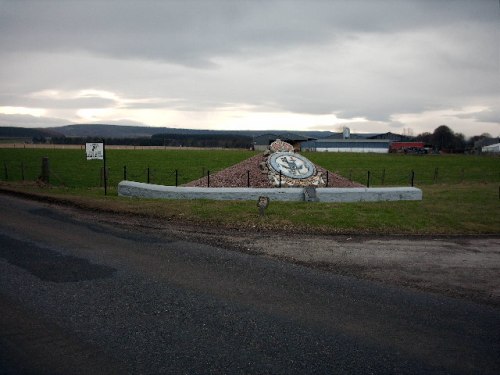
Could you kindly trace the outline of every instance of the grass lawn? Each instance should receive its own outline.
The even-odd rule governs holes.
[[[102,189],[95,188],[79,189],[57,188],[44,188],[8,183],[0,183],[0,188],[20,190],[32,194],[46,196],[88,209],[149,216],[167,221],[177,221],[203,225],[236,228],[293,231],[303,230],[316,233],[381,234],[445,235],[474,234],[500,234],[499,183],[465,183],[451,186],[446,184],[422,186],[424,197],[423,201],[340,203],[271,202],[264,218],[259,217],[255,201],[165,200],[142,199],[118,197],[112,189],[108,196],[104,196]]]
[[[226,227],[296,231],[303,230],[318,233],[415,234],[422,235],[445,234],[500,234],[500,158],[457,155],[437,156],[422,156],[357,154],[305,153],[307,157],[317,164],[331,170],[365,183],[366,171],[370,169],[373,179],[371,185],[382,186],[381,173],[385,169],[385,185],[408,185],[408,172],[415,170],[415,185],[423,190],[424,197],[422,201],[413,202],[335,203],[271,202],[264,218],[259,217],[255,201],[210,201],[206,200],[186,201],[134,199],[116,196],[116,186],[123,176],[123,165],[127,166],[128,179],[145,182],[149,165],[151,182],[174,185],[174,170],[179,169],[180,184],[199,177],[208,170],[218,171],[256,154],[248,151],[220,150],[110,150],[108,156],[111,178],[108,196],[103,196],[103,189],[98,187],[101,161],[86,161],[84,151],[76,150],[0,149],[0,161],[7,167],[8,179],[0,170],[0,187],[25,191],[31,194],[48,196],[87,208],[151,216],[168,221],[172,220]],[[26,180],[34,180],[40,172],[40,159],[47,155],[56,175],[53,188],[40,188],[33,184],[20,184],[22,163]],[[435,168],[439,173],[435,179]]]
[[[496,156],[454,155],[419,155],[385,154],[338,153],[316,152],[303,153],[308,158],[315,163],[331,171],[336,172],[366,185],[369,170],[370,172],[370,186],[383,186],[408,185],[411,180],[411,172],[414,171],[414,182],[416,186],[438,183],[485,182],[500,182],[500,158]]]
[[[112,186],[123,180],[125,172],[128,180],[147,182],[149,169],[149,183],[168,185],[175,185],[175,170],[178,170],[178,184],[180,185],[201,177],[209,171],[214,173],[244,160],[256,154],[249,151],[237,150],[168,150],[107,150],[107,168],[109,168],[109,185]],[[0,149],[0,180],[15,181],[21,180],[24,174],[24,180],[36,180],[41,171],[41,161],[43,157],[48,157],[51,171],[51,184],[75,188],[100,186],[103,161],[99,160],[86,161],[85,150],[69,149]]]

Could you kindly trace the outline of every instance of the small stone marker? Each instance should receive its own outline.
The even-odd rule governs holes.
[[[307,202],[315,202],[319,201],[319,198],[317,196],[316,192],[316,188],[312,186],[308,186],[304,188],[304,200]]]
[[[257,205],[259,209],[259,213],[261,217],[265,215],[265,210],[268,206],[270,201],[269,197],[263,196],[261,196],[258,198]]]

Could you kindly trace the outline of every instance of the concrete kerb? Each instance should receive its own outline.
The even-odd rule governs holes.
[[[192,187],[180,187],[159,185],[135,182],[131,181],[121,181],[118,185],[118,195],[122,196],[146,198],[175,199],[199,199],[222,200],[256,200],[261,196],[267,196],[272,201],[305,201],[305,197],[304,188],[214,188]],[[414,187],[390,187],[386,188],[317,188],[316,191],[318,201],[323,202],[354,202],[367,201],[371,202],[382,201],[422,200],[422,191]]]

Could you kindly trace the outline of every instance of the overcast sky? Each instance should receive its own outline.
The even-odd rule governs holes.
[[[500,0],[430,0],[304,1],[184,0],[180,1],[0,0],[0,126],[46,127],[78,123],[103,123],[214,129],[338,130],[347,125],[354,132],[391,132],[419,134],[445,124],[467,136],[488,132],[494,136],[500,136]]]

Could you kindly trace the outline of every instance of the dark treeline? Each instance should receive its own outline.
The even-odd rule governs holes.
[[[415,140],[424,142],[427,145],[432,146],[432,148],[438,151],[450,152],[463,153],[467,147],[466,141],[464,135],[460,133],[456,133],[452,131],[447,125],[442,125],[435,129],[433,133],[428,132],[424,133],[418,135]]]
[[[111,145],[151,146],[184,147],[202,147],[225,148],[250,148],[252,144],[252,138],[248,136],[229,134],[156,134],[150,137],[126,138],[104,138],[106,144]],[[51,143],[56,144],[83,144],[89,142],[102,142],[103,138],[97,137],[52,137]]]
[[[252,137],[243,135],[233,134],[156,134],[151,137],[151,141],[154,145],[194,147],[208,147],[231,148],[250,148],[252,144]]]
[[[497,138],[493,138],[490,134],[485,133],[466,139],[462,133],[456,133],[447,126],[445,125],[441,125],[435,129],[433,133],[428,132],[420,134],[414,140],[423,142],[437,151],[452,153],[458,153],[471,152],[475,153],[480,152],[482,146],[490,144],[496,143],[500,140]]]
[[[0,126],[0,137],[5,138],[17,138],[15,137],[23,138],[27,138],[31,137],[34,138],[45,139],[45,137],[58,136],[63,135],[54,131],[44,129],[26,128],[14,127],[4,126]]]

